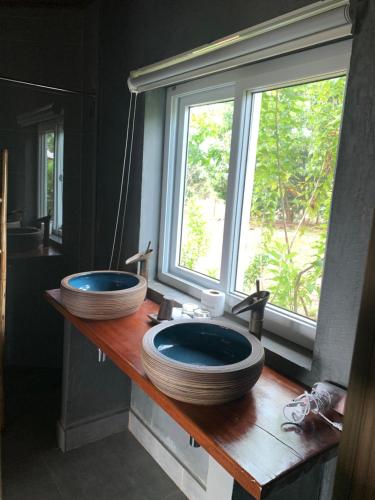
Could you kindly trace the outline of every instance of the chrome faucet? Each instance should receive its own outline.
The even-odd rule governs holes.
[[[260,285],[259,280],[256,280],[256,292],[252,294],[238,304],[232,308],[232,314],[239,314],[249,310],[251,311],[251,315],[249,325],[249,332],[260,340],[262,334],[264,315],[264,311],[268,300],[270,296],[270,292],[266,291],[260,291]]]

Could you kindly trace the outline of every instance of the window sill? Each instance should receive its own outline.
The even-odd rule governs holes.
[[[262,337],[262,343],[266,351],[273,353],[299,367],[309,370],[311,369],[313,353],[309,350],[268,331],[264,330]],[[200,301],[194,297],[178,290],[170,286],[155,280],[150,280],[148,284],[148,297],[158,303],[160,303],[163,296],[166,295],[173,296],[174,299],[181,304],[188,302],[200,305]],[[245,321],[226,312],[223,318],[219,318],[230,325],[239,324],[243,326],[247,326]]]
[[[264,329],[285,340],[293,345],[299,346],[309,352],[313,351],[316,333],[316,324],[306,318],[302,319],[300,316],[286,313],[281,309],[270,304],[266,308],[264,320]],[[157,277],[157,283],[164,284],[168,287],[176,292],[179,290],[185,297],[185,301],[189,298],[195,298],[200,304],[201,291],[207,288],[216,288],[215,283],[208,283],[204,286],[180,276],[165,272],[160,272]],[[245,312],[235,316],[231,314],[232,307],[245,298],[245,295],[234,293],[227,294],[225,310],[228,315],[243,324],[248,324],[250,317],[250,312]]]

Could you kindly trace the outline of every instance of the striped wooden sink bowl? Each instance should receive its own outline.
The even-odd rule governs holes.
[[[66,277],[62,280],[60,285],[62,302],[68,311],[77,316],[82,318],[100,320],[113,319],[129,315],[135,312],[140,306],[144,300],[147,289],[147,283],[144,277],[131,273],[119,271],[94,271],[90,272],[78,273]]]
[[[264,350],[259,340],[240,327],[229,327],[220,321],[202,320],[178,320],[155,326],[148,331],[143,338],[142,351],[142,361],[146,374],[158,389],[172,398],[189,403],[203,405],[214,405],[224,403],[239,398],[252,388],[260,376],[264,363]]]

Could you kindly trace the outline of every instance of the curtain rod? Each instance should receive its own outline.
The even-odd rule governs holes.
[[[349,0],[323,0],[269,20],[197,48],[141,68],[131,71],[128,81],[129,89],[133,92],[140,92],[175,84],[195,78],[237,67],[280,55],[307,48],[324,43],[341,40],[351,35],[351,22],[349,12]]]

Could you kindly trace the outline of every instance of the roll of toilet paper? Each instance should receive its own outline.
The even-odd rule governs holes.
[[[202,307],[210,311],[212,317],[216,317],[224,315],[225,299],[225,294],[217,290],[209,289],[207,290],[203,290],[201,296],[201,301]]]

